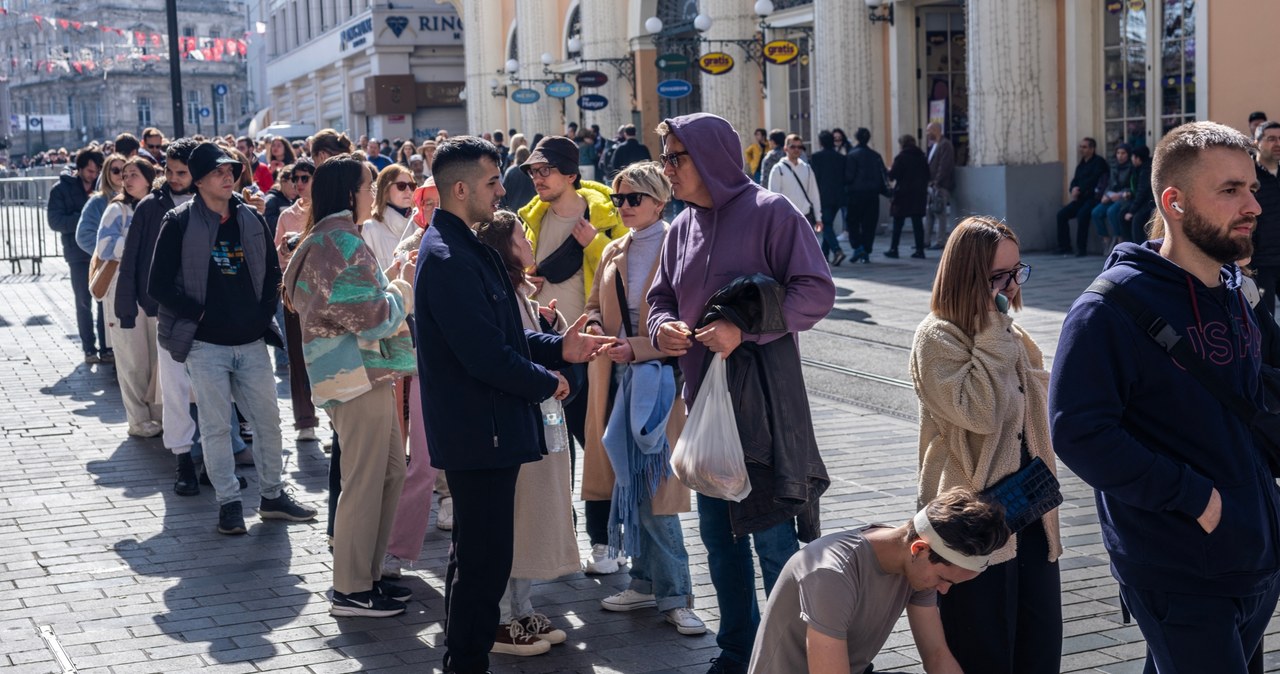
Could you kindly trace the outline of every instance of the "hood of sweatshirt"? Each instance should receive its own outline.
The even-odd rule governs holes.
[[[709,190],[712,200],[711,209],[688,204],[692,208],[704,211],[722,208],[756,186],[744,172],[740,139],[738,135],[726,120],[710,113],[696,113],[690,115],[664,120],[673,134],[678,138],[690,154],[700,177]]]

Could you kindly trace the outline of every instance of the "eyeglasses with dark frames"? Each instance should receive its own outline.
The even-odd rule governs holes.
[[[677,152],[659,154],[659,160],[663,166],[669,165],[673,168],[678,169],[681,163],[681,157],[691,154],[687,151],[679,151]]]
[[[640,192],[632,192],[625,194],[613,194],[609,196],[616,208],[621,208],[625,202],[629,207],[638,207],[642,201],[643,197],[655,198],[651,195]]]
[[[410,191],[416,188],[416,184],[412,182],[404,181],[397,181],[391,184],[398,190],[402,192],[406,191]]]
[[[526,169],[527,174],[531,177],[537,176],[542,178],[546,178],[554,173],[558,173],[558,170],[552,166],[544,166],[536,168],[530,167]]]
[[[993,290],[1002,291],[1007,289],[1011,283],[1015,283],[1020,286],[1024,284],[1029,278],[1031,271],[1030,265],[1019,263],[1013,269],[993,275],[989,279]]]

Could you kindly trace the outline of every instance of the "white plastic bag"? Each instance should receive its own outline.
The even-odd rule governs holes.
[[[751,489],[731,397],[728,389],[725,359],[718,354],[711,353],[712,360],[682,432],[672,453],[671,464],[674,473],[682,483],[691,489],[707,496],[737,502],[747,497]]]

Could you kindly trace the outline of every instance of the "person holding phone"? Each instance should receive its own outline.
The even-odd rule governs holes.
[[[950,235],[941,258],[931,297],[931,312],[916,329],[909,367],[920,404],[918,507],[923,507],[945,490],[959,486],[981,492],[1039,457],[1056,471],[1049,432],[1048,378],[1040,348],[1008,313],[1022,308],[1021,288],[1030,278],[1031,267],[1021,262],[1018,239],[1007,225],[991,217],[975,216],[963,220]],[[1060,671],[1062,631],[1059,569],[1056,561],[1062,551],[1056,509],[1016,534],[990,557],[990,568],[979,577],[939,597],[939,608],[949,648],[965,672],[1052,674]]]

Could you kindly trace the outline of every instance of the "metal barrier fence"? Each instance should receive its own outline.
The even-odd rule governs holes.
[[[41,274],[41,262],[47,256],[56,257],[60,255],[61,236],[50,229],[47,223],[47,205],[49,193],[58,180],[56,176],[39,177],[7,178],[0,179],[0,240],[4,244],[0,254],[0,260],[11,263],[11,273],[17,274],[22,273],[22,263],[30,260],[33,274]]]

